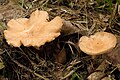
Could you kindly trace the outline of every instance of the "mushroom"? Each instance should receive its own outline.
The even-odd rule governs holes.
[[[15,47],[20,47],[23,43],[23,45],[28,47],[30,46],[37,47],[41,47],[39,46],[46,44],[44,43],[49,42],[53,40],[60,35],[60,30],[63,24],[63,20],[58,16],[54,18],[54,19],[49,22],[48,21],[49,17],[47,12],[45,11],[41,11],[37,10],[31,14],[29,19],[27,18],[23,18],[13,19],[11,20],[7,23],[8,29],[4,31],[4,35],[8,44],[13,45]]]
[[[81,37],[79,41],[79,46],[81,50],[85,53],[89,55],[96,56],[94,55],[99,55],[107,52],[113,49],[116,45],[117,41],[116,37],[112,34],[107,32],[99,32],[95,33],[96,34],[89,36],[91,37],[83,36]]]

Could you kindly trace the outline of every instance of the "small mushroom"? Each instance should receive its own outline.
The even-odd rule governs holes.
[[[95,33],[96,34],[89,36],[91,37],[83,36],[81,37],[79,41],[79,46],[81,50],[85,53],[89,55],[93,55],[93,56],[102,54],[107,52],[114,48],[116,45],[117,41],[116,37],[112,34],[107,32],[99,32]]]
[[[10,20],[7,24],[8,25],[8,29],[4,31],[4,35],[6,39],[8,44],[13,45],[15,47],[20,47],[23,43],[23,45],[28,47],[30,46],[37,47],[41,47],[39,46],[46,44],[44,43],[49,42],[53,40],[60,35],[60,31],[63,24],[63,20],[58,16],[54,18],[54,19],[49,22],[48,21],[49,17],[47,12],[45,11],[41,11],[37,10],[31,14],[29,19],[27,18],[22,18],[14,19]]]

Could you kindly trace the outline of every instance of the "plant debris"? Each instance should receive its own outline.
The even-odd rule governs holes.
[[[120,43],[119,39],[120,35],[120,8],[120,4],[119,0],[1,0],[0,3],[0,62],[2,63],[2,67],[0,70],[0,80],[88,80],[86,79],[93,80],[119,80],[120,78],[120,66],[119,43]],[[97,32],[106,32],[114,35],[117,36],[117,43],[115,47],[110,51],[100,55],[95,58],[91,58],[91,56],[86,54],[79,47],[79,41],[82,36],[89,36],[94,34]],[[22,37],[23,36],[28,36],[28,33],[32,32],[37,35],[35,37],[31,37],[27,39],[32,43],[27,45],[25,41],[25,47],[21,40],[25,40],[25,37],[20,39],[16,37],[16,40],[19,40],[20,44],[16,47],[8,45],[7,40],[4,35],[4,31],[7,31],[5,30],[10,30],[9,35],[14,34],[14,38],[12,38],[13,40],[16,36],[20,36],[20,35],[16,35],[20,33]],[[47,35],[50,35],[55,36],[45,42],[40,41],[36,41],[39,37],[39,35],[45,34],[44,33],[44,32],[48,34],[44,37],[45,39]],[[39,20],[41,20],[40,24],[40,26],[43,22],[48,24],[52,22],[56,25],[50,24],[51,27],[42,27],[42,30],[38,31],[37,21],[39,24]],[[32,19],[30,14],[33,14],[33,12],[37,9],[37,13],[40,11],[45,11],[43,15],[47,16],[42,18],[37,14],[37,16],[32,15]],[[21,29],[22,30],[18,32],[18,31],[21,26],[17,26],[15,25],[20,25],[28,21],[29,25],[31,26],[26,26],[25,30]],[[7,25],[7,23],[11,22],[11,19],[15,22],[18,20],[14,25],[14,26]],[[32,45],[34,42],[30,41],[34,38],[36,45]],[[49,32],[53,31],[53,33],[48,33],[48,29],[52,29]],[[60,19],[56,22],[53,21],[56,20],[56,15],[58,20],[58,18]],[[52,27],[55,26],[57,25],[60,27]],[[58,30],[56,31],[52,30],[54,29]],[[49,20],[48,17],[48,13],[49,15]],[[60,24],[57,22],[60,21]],[[105,41],[107,43],[108,41],[109,40]],[[56,37],[55,35],[51,34],[56,34]],[[36,47],[34,46],[37,46],[37,50]],[[33,24],[33,29],[32,27]],[[102,35],[101,38],[103,37]],[[40,43],[42,42],[43,44]],[[89,47],[91,46],[86,46]]]

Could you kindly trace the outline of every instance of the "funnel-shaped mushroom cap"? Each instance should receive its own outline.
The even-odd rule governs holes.
[[[22,45],[29,47],[27,46],[41,47],[39,46],[46,44],[44,43],[49,42],[53,40],[60,35],[60,30],[63,24],[62,21],[63,20],[59,17],[58,16],[54,18],[54,19],[49,22],[48,21],[47,19],[49,19],[48,13],[45,11],[41,11],[37,10],[31,14],[29,19],[25,18],[20,18],[15,20],[15,19],[10,20],[7,25],[8,25],[8,29],[4,31],[4,34],[8,44],[10,44],[14,46],[15,47],[20,47],[20,45],[21,45],[24,44]]]
[[[116,46],[117,41],[116,37],[112,34],[107,32],[97,32],[96,34],[89,36],[91,37],[83,36],[81,37],[79,41],[79,46],[82,51],[89,55],[97,55],[102,54],[112,49]]]

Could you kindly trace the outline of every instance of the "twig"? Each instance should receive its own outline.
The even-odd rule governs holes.
[[[13,59],[10,55],[7,50],[5,50],[12,61],[20,67],[23,68],[28,71],[32,73],[36,76],[40,78],[45,80],[49,80],[49,79],[44,77],[41,75],[37,73],[32,70],[21,64],[17,61]]]

